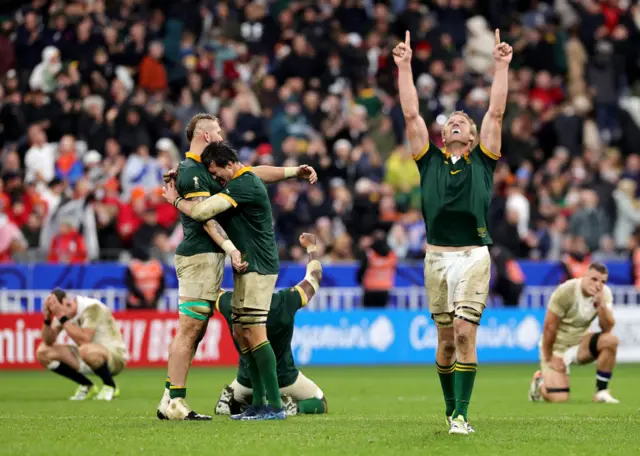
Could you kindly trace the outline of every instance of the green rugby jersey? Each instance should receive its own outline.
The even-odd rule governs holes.
[[[297,311],[306,305],[306,296],[301,288],[296,286],[273,294],[267,322],[267,336],[276,356],[278,381],[280,389],[291,385],[297,380],[298,370],[295,364],[291,346],[294,328],[294,319]],[[216,303],[216,308],[225,319],[230,331],[232,331],[232,291],[221,292]],[[237,377],[239,384],[251,389],[251,384],[248,361],[245,355],[241,355]],[[237,343],[235,348],[241,353]]]
[[[191,153],[186,153],[186,159],[179,164],[176,182],[176,188],[180,196],[186,199],[203,196],[208,197],[221,191],[222,187],[216,179],[212,176],[201,162],[199,156]],[[222,253],[222,251],[206,232],[203,223],[192,219],[180,212],[180,219],[183,230],[183,239],[176,250],[176,255],[189,256],[205,253]]]
[[[219,194],[229,200],[233,207],[219,214],[216,219],[223,227],[230,239],[242,254],[242,259],[248,262],[248,268],[246,272],[255,272],[262,275],[277,275],[279,271],[279,256],[274,234],[272,214],[270,199],[264,182],[251,171],[251,167],[243,167]]]
[[[431,141],[415,159],[420,175],[422,210],[427,230],[427,241],[430,245],[455,247],[493,244],[487,228],[487,216],[493,188],[493,174],[499,158],[481,145],[474,147],[470,152],[461,157],[454,163],[451,154],[439,148]]]

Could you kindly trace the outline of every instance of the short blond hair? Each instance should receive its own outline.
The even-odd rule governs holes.
[[[199,113],[192,118],[189,122],[185,130],[185,134],[188,142],[192,141],[196,129],[201,121],[210,120],[214,122],[218,122],[217,117],[207,113]]]
[[[456,111],[452,112],[445,122],[442,131],[442,138],[444,143],[447,125],[449,121],[453,116],[458,115],[462,116],[468,120],[471,126],[471,133],[474,138],[472,145],[473,148],[479,143],[478,129],[476,124],[474,121],[468,114],[461,110]]]

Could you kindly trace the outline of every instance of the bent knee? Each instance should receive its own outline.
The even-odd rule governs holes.
[[[555,403],[559,403],[568,402],[569,400],[569,393],[554,393],[552,394],[548,393],[545,397],[546,402]]]
[[[39,344],[36,350],[35,356],[39,363],[45,366],[49,364],[52,360],[53,348],[43,342]]]
[[[617,350],[620,342],[619,338],[615,335],[611,333],[605,333],[600,336],[601,349]]]

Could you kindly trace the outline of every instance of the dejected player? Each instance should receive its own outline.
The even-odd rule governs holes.
[[[97,299],[81,296],[70,296],[62,289],[55,289],[45,300],[43,307],[44,321],[42,332],[42,343],[37,347],[36,358],[46,368],[79,384],[75,394],[69,399],[78,401],[92,399],[110,401],[120,394],[113,378],[123,370],[127,361],[127,350],[118,325],[109,308]],[[56,339],[63,330],[77,345],[65,345],[56,343]],[[94,373],[103,381],[103,387],[99,390],[85,374]]]
[[[493,188],[493,173],[501,153],[501,137],[502,121],[508,94],[508,70],[513,50],[508,44],[500,42],[500,32],[496,29],[494,53],[495,71],[490,96],[489,108],[484,117],[479,135],[475,123],[468,115],[460,111],[453,112],[442,129],[443,150],[430,141],[428,128],[419,114],[419,103],[411,67],[410,33],[406,32],[405,41],[394,48],[393,55],[399,71],[398,81],[400,101],[405,120],[410,149],[418,168],[421,178],[422,210],[426,226],[428,247],[425,259],[425,281],[429,302],[429,308],[438,331],[436,363],[446,406],[445,411],[450,434],[468,434],[474,430],[469,426],[467,414],[477,368],[476,341],[477,330],[489,291],[491,262],[487,246],[492,243],[487,227],[487,215]]]
[[[276,356],[278,381],[283,402],[288,416],[300,414],[318,414],[327,413],[327,402],[321,389],[312,381],[302,374],[296,366],[291,348],[296,313],[310,301],[318,289],[322,278],[322,268],[316,248],[316,237],[304,232],[300,237],[300,244],[307,250],[309,257],[305,278],[294,287],[273,294],[267,321],[267,335]],[[242,354],[240,347],[236,343],[236,348],[241,354],[237,376],[229,386],[225,386],[216,407],[216,414],[223,415],[241,414],[249,405],[254,404],[248,354]],[[227,291],[221,293],[215,307],[224,317],[231,331],[233,331],[232,313],[233,292]]]
[[[546,313],[542,338],[540,344],[540,359],[541,369],[534,374],[529,391],[530,401],[565,402],[569,400],[570,390],[570,375],[569,365],[574,364],[583,365],[596,361],[596,391],[593,397],[593,402],[608,403],[620,403],[617,399],[613,398],[608,388],[615,362],[619,340],[612,332],[615,322],[612,310],[613,298],[611,290],[606,284],[608,273],[606,266],[600,263],[592,263],[582,277],[569,280],[560,285],[551,296]],[[589,332],[589,328],[597,316],[601,332]]]

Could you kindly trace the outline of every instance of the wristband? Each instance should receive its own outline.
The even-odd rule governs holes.
[[[68,320],[69,322],[69,318],[66,316],[61,316],[63,317],[59,318],[60,325],[63,326]]]
[[[317,251],[317,247],[314,243],[313,245],[309,245],[306,249],[307,253],[309,253],[309,254]]]
[[[47,326],[51,326],[52,321],[50,320],[52,319],[49,319],[45,318],[44,321],[44,325]]]
[[[224,251],[226,254],[230,256],[233,252],[237,250],[237,249],[231,240],[226,240],[222,243],[221,247]]]
[[[290,178],[295,177],[297,176],[297,172],[298,168],[296,167],[285,167],[284,170],[284,175],[286,179]]]
[[[181,197],[178,197],[173,203],[174,206],[177,210],[178,208],[178,204],[185,198]]]

